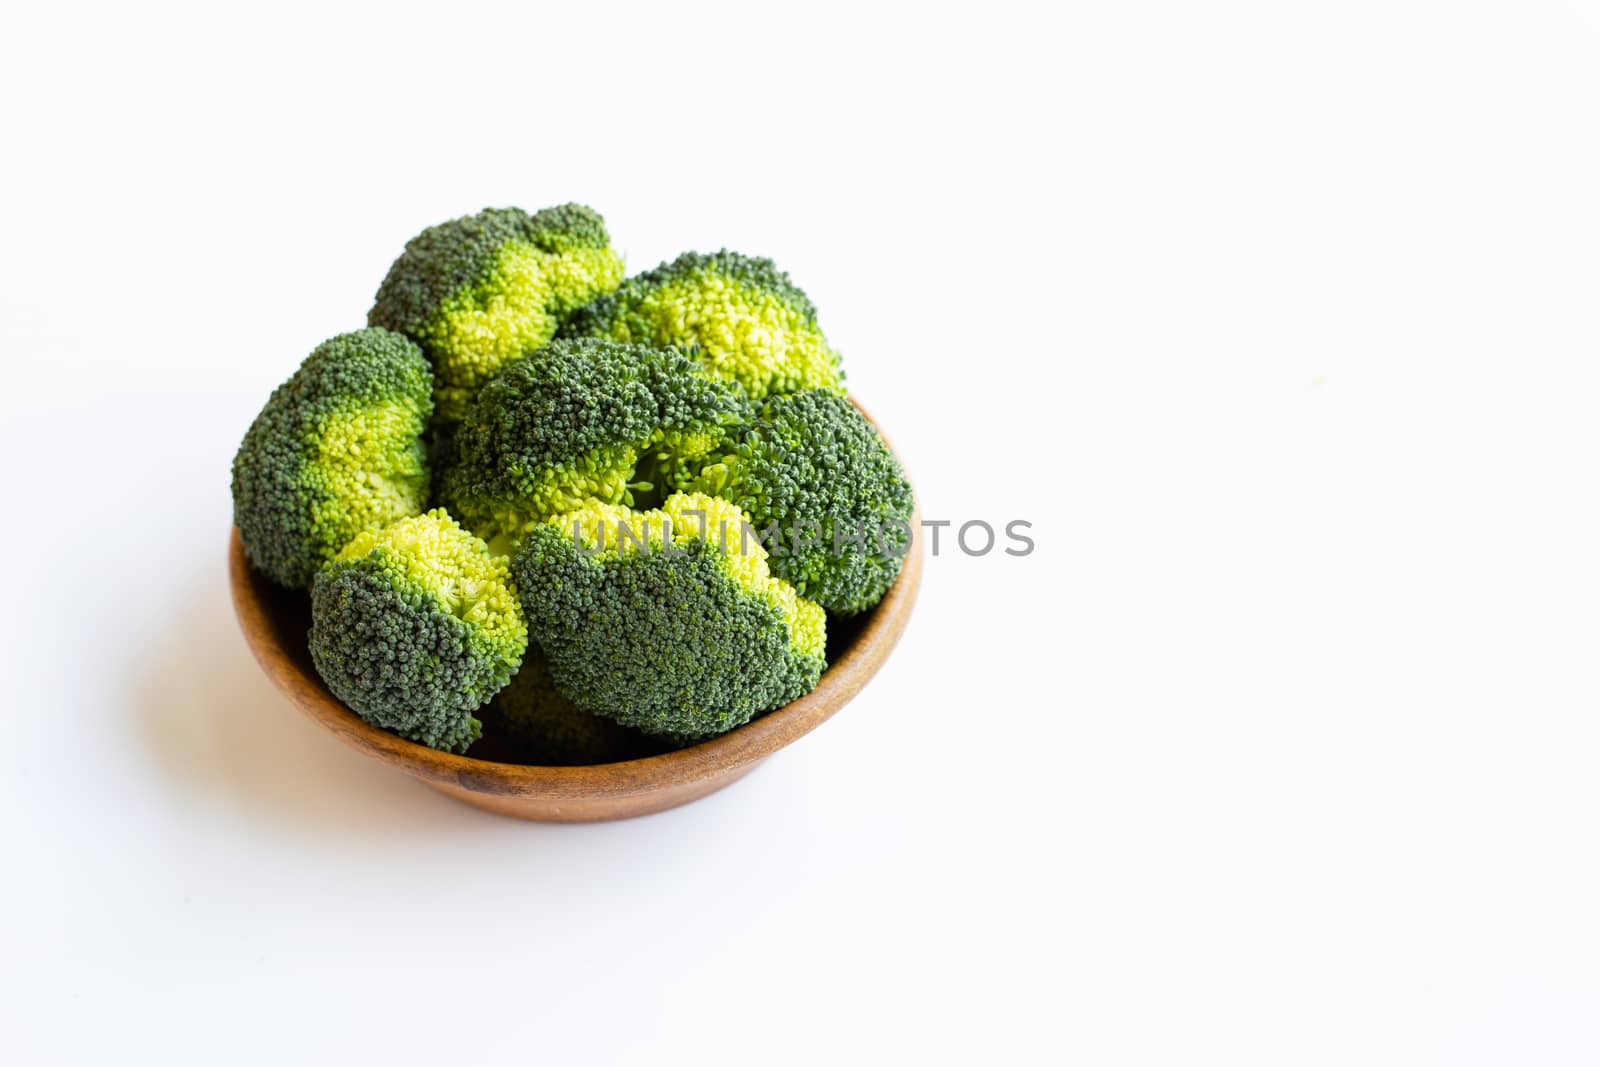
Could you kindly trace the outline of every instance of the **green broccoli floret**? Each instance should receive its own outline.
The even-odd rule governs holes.
[[[754,530],[770,536],[771,572],[793,584],[800,593],[838,615],[853,615],[876,605],[900,573],[914,503],[910,485],[898,461],[871,424],[848,399],[828,391],[812,390],[769,399],[754,425],[723,460],[704,469],[694,488],[729,500],[750,513]]]
[[[640,513],[618,505],[592,504],[533,529],[511,565],[532,633],[545,652],[556,687],[582,709],[659,736],[691,741],[726,732],[815,688],[825,664],[825,614],[820,607],[798,596],[792,586],[769,574],[765,552],[754,542],[742,546],[738,535],[746,515],[730,503],[700,494],[673,494],[660,509]],[[670,544],[663,524],[671,522]]]
[[[369,328],[334,337],[316,348],[287,382],[277,388],[246,434],[231,466],[234,518],[250,562],[278,583],[295,588],[308,588],[315,573],[358,534],[422,512],[429,490],[429,466],[421,438],[433,408],[431,369],[418,347],[407,338],[383,329]]]
[[[599,298],[573,315],[557,336],[590,336],[691,349],[711,373],[739,385],[754,399],[815,387],[843,392],[843,375],[838,354],[831,348],[816,321],[816,310],[809,298],[771,261],[724,250],[715,254],[685,253],[675,260],[625,281],[616,292]]]
[[[522,666],[507,687],[498,693],[489,706],[495,728],[508,738],[518,758],[531,764],[545,766],[583,766],[622,761],[660,753],[664,744],[612,720],[581,710],[556,689],[546,661],[538,646],[531,644]]]
[[[366,721],[433,748],[461,752],[481,735],[481,724],[474,714],[511,680],[525,652],[528,632],[505,558],[492,556],[483,542],[456,524],[444,510],[438,509],[356,537],[313,582],[310,649],[316,669],[333,692]]]
[[[732,430],[749,419],[748,403],[733,387],[709,377],[681,352],[595,339],[557,341],[513,363],[484,388],[453,437],[454,462],[441,478],[440,491],[444,503],[466,525],[500,549],[510,550],[525,532],[546,519],[590,501],[648,506],[694,478],[707,458],[720,453]]]
[[[435,366],[439,421],[460,419],[476,391],[511,360],[551,339],[564,316],[617,286],[625,273],[621,256],[612,249],[602,216],[584,205],[568,204],[529,214],[517,208],[490,209],[427,229],[410,241],[381,284],[368,323],[403,332],[420,343]]]

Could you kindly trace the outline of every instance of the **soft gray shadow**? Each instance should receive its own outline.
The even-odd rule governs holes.
[[[245,644],[233,615],[225,569],[217,566],[192,578],[184,609],[171,618],[166,632],[153,632],[133,683],[140,735],[155,758],[162,762],[187,804],[235,809],[242,817],[316,835],[369,838],[382,835],[457,834],[472,825],[513,823],[468,807],[350,749],[302,715],[268,681]]]

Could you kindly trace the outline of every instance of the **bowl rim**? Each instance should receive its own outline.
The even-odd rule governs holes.
[[[919,507],[914,506],[911,544],[898,577],[880,602],[867,612],[864,627],[825,670],[813,691],[726,733],[684,749],[619,762],[580,766],[547,766],[490,761],[429,748],[367,723],[336,698],[314,671],[305,671],[279,638],[280,626],[259,586],[271,581],[249,566],[237,527],[232,528],[229,544],[229,573],[235,612],[247,644],[266,675],[302,712],[353,746],[422,778],[484,793],[555,800],[639,796],[728,774],[732,769],[757,762],[819,726],[852,699],[878,671],[904,631],[920,587],[923,563]]]

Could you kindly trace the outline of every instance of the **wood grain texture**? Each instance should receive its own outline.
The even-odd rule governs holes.
[[[876,608],[841,625],[829,641],[830,664],[813,692],[740,728],[701,744],[669,753],[617,763],[575,767],[545,767],[496,762],[442,752],[401,739],[360,719],[330,692],[315,671],[308,651],[309,605],[307,596],[280,588],[250,568],[236,528],[230,536],[229,566],[234,606],[244,637],[265,673],[301,712],[355,749],[409,773],[434,788],[480,808],[525,819],[561,822],[605,821],[658,812],[699,799],[743,777],[768,756],[812,730],[844,707],[881,668],[908,622],[920,584],[923,561],[920,537],[915,537],[897,582]],[[911,521],[918,531],[920,511]]]

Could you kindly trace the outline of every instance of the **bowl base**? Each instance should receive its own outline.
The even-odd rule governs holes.
[[[763,759],[746,764],[728,767],[718,773],[694,780],[656,789],[647,795],[619,796],[575,796],[562,798],[497,794],[482,791],[482,783],[460,784],[428,778],[421,779],[428,786],[477,808],[528,821],[560,823],[578,823],[612,821],[664,811],[695,801],[733,784],[764,763]]]

